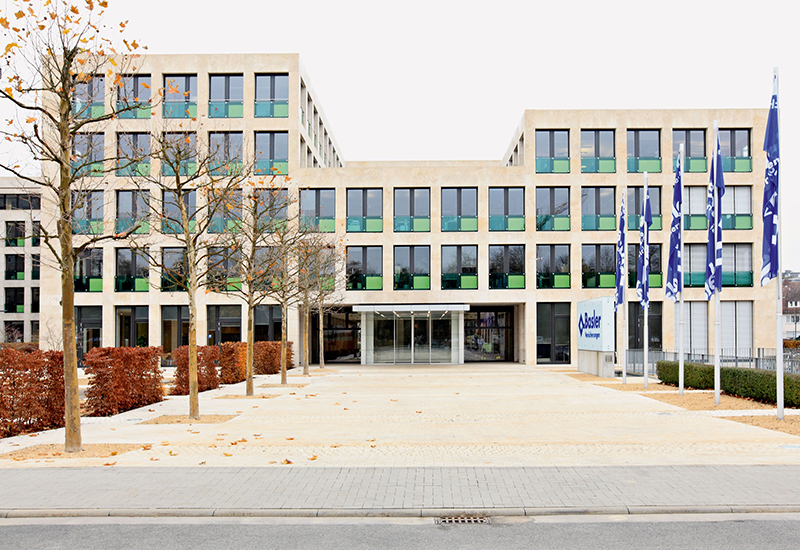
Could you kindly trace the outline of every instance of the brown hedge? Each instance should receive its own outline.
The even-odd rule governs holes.
[[[246,342],[225,342],[220,345],[220,380],[222,384],[233,384],[241,382],[246,379],[246,354],[247,346]]]
[[[82,360],[85,366],[85,372],[90,378],[86,394],[87,400],[86,405],[90,416],[109,416],[164,400],[163,374],[160,368],[161,347],[121,347],[119,348],[94,348],[84,355]]]
[[[1,348],[0,353],[0,437],[5,437],[52,428],[64,426],[64,390],[63,357],[62,352],[43,352],[38,350],[27,353],[10,348]]]
[[[253,366],[254,374],[260,375],[273,374],[280,372],[280,342],[254,342],[254,353]],[[293,355],[292,342],[287,342],[287,369],[292,367]]]
[[[218,346],[197,346],[198,362],[198,384],[200,392],[218,388],[220,383],[219,377],[217,369],[219,364],[219,350]],[[189,395],[188,368],[189,346],[181,346],[173,352],[176,368],[174,385],[170,393],[173,395]]]

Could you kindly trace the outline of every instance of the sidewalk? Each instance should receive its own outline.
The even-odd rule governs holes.
[[[293,372],[289,387],[276,387],[278,376],[258,377],[255,391],[272,397],[256,399],[224,398],[244,395],[243,383],[201,394],[201,415],[228,414],[235,418],[221,424],[140,424],[164,414],[187,414],[186,397],[170,397],[165,402],[110,418],[83,418],[83,443],[136,444],[138,448],[112,457],[0,460],[0,515],[95,514],[195,515],[230,514],[280,515],[365,514],[424,515],[459,509],[505,514],[575,512],[629,513],[663,511],[800,510],[800,438],[723,419],[742,411],[687,411],[640,395],[578,381],[561,372],[513,364],[428,366],[337,366],[307,378]],[[38,444],[63,444],[63,429],[0,440],[0,454]]]

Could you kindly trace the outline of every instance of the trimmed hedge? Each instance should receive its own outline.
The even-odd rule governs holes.
[[[198,364],[198,388],[200,392],[218,388],[220,383],[217,369],[219,362],[219,346],[197,346]],[[189,357],[189,346],[181,346],[174,351],[173,354],[176,365],[175,382],[170,395],[189,395],[189,389],[188,371]]]
[[[38,350],[28,353],[9,348],[0,348],[0,438],[52,428],[64,427],[64,387],[63,354],[55,351],[43,352]]]
[[[280,372],[280,342],[254,342],[254,353],[253,366],[254,374],[263,375],[276,374]],[[287,344],[287,370],[292,368],[293,358],[293,346],[290,340]]]
[[[776,400],[776,375],[775,371],[730,367],[720,367],[720,387],[722,391],[728,394],[752,399],[757,401],[774,404]],[[714,366],[691,363],[685,363],[684,376],[685,386],[697,389],[714,389]],[[800,407],[800,375],[790,374],[784,374],[784,404],[788,407]],[[678,362],[672,361],[658,361],[657,366],[657,376],[665,384],[677,386],[678,382]]]
[[[164,397],[163,378],[160,366],[161,347],[121,347],[117,348],[94,348],[83,356],[85,371],[90,377],[89,386],[86,392],[87,401],[86,405],[90,416],[109,416],[161,401]]]
[[[220,344],[220,380],[222,384],[233,384],[241,382],[246,379],[246,360],[247,344],[244,342],[227,342]]]

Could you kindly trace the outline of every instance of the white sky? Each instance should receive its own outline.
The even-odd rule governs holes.
[[[703,2],[649,1],[625,2],[399,1],[377,0],[368,1],[158,0],[109,0],[112,18],[130,20],[126,36],[149,46],[149,53],[299,53],[345,160],[500,160],[525,109],[639,108],[768,108],[772,87],[772,67],[780,67],[782,176],[784,209],[783,268],[800,270],[800,250],[791,237],[800,233],[800,217],[791,213],[799,200],[797,156],[787,154],[798,149],[798,59],[797,18],[800,2],[736,1]],[[753,154],[762,154],[763,135],[752,136]],[[760,215],[761,197],[754,197],[755,215]],[[754,271],[760,270],[760,258],[754,258]]]

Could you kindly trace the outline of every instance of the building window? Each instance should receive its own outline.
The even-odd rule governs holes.
[[[477,197],[478,193],[477,188],[443,188],[441,198],[441,229],[443,232],[458,231],[478,231],[477,205]]]
[[[706,131],[703,129],[686,130],[682,129],[677,129],[673,131],[673,172],[676,168],[677,164],[677,159],[679,155],[680,145],[684,145],[684,161],[683,172],[707,172],[706,143]]]
[[[346,248],[347,260],[347,290],[382,290],[382,247],[378,246],[350,246]]]
[[[478,289],[477,246],[473,245],[460,245],[458,246],[441,246],[441,259],[442,263],[441,272],[442,276],[441,285],[442,289]]]
[[[471,310],[464,312],[464,358],[466,362],[514,361],[514,314],[513,307],[505,306],[469,306]]]
[[[722,254],[722,286],[745,287],[753,287],[752,253],[752,244],[748,243],[724,243]]]
[[[103,233],[104,195],[103,191],[79,192],[75,190],[72,194],[73,210],[73,218],[72,222],[73,234],[87,234],[98,235]]]
[[[5,288],[5,313],[24,313],[24,287]]]
[[[31,280],[40,280],[40,254],[33,254],[31,257]]]
[[[582,225],[582,230],[587,231],[612,231],[616,230],[615,196],[615,187],[581,187]]]
[[[753,346],[753,301],[721,301],[721,343],[722,357],[752,358],[756,356]]]
[[[241,273],[241,255],[239,251],[234,250],[232,251],[224,247],[210,247],[208,257],[208,283],[209,289],[215,292],[221,292],[241,290],[242,286]]]
[[[31,332],[30,341],[35,343],[39,342],[39,320],[32,320],[30,325],[31,327]]]
[[[656,173],[661,172],[660,130],[627,130],[627,173],[641,173],[645,172]]]
[[[627,200],[626,206],[628,219],[627,224],[628,230],[634,231],[638,231],[640,227],[641,217],[645,196],[643,187],[628,187]],[[648,189],[650,197],[650,203],[653,221],[650,229],[651,231],[663,229],[663,223],[661,205],[661,187],[650,186]]]
[[[146,306],[118,306],[116,309],[116,347],[147,347],[149,344],[149,308]]]
[[[430,290],[430,246],[394,246],[394,290]]]
[[[426,188],[418,188],[414,189],[394,189],[394,232],[429,232],[431,227],[430,220],[430,189]]]
[[[104,133],[81,133],[74,136],[72,152],[71,166],[75,177],[99,177],[104,175]]]
[[[80,361],[84,354],[88,352],[93,348],[102,346],[102,306],[77,306],[75,309],[76,325],[77,347],[77,356]]]
[[[116,251],[116,262],[115,291],[120,292],[145,292],[149,291],[149,264],[146,252],[129,248],[118,248]]]
[[[383,198],[382,189],[347,189],[347,232],[382,232],[383,225],[382,214]]]
[[[569,245],[537,245],[536,249],[537,253],[536,261],[537,263],[537,288],[544,289],[558,289],[569,288],[571,284],[570,275],[570,249]]]
[[[84,249],[77,255],[76,262],[74,280],[74,292],[102,292],[103,288],[103,250],[98,248],[92,248],[90,249]]]
[[[707,187],[703,186],[688,186],[684,188],[683,198],[684,202],[684,210],[689,212],[684,215],[684,230],[707,230],[708,226],[708,221],[706,217],[707,191]]]
[[[187,283],[186,278],[188,270],[186,251],[185,247],[166,247],[162,249],[162,264],[161,291],[166,292],[185,291]]]
[[[616,280],[616,245],[610,244],[594,244],[590,245],[582,245],[581,249],[582,253],[582,288],[615,288]]]
[[[117,117],[124,119],[150,119],[151,113],[149,102],[151,95],[151,78],[149,74],[139,74],[135,75],[121,75],[118,86],[117,111]]]
[[[34,247],[39,247],[42,233],[41,228],[41,223],[38,221],[32,221],[31,246]]]
[[[255,174],[263,176],[284,175],[288,174],[288,132],[255,132]]]
[[[0,194],[0,210],[40,210],[40,195],[36,194]]]
[[[164,190],[162,197],[163,216],[161,232],[168,234],[181,234],[184,232],[182,216],[179,203],[178,193],[170,190]],[[196,191],[192,190],[188,191],[184,189],[182,192],[182,198],[189,222],[189,226],[190,232],[195,232],[196,228]]]
[[[130,190],[128,191],[117,191],[116,195],[117,203],[117,208],[115,226],[115,233],[120,234],[131,231],[136,234],[148,234],[150,229],[148,217],[150,209],[149,204],[149,193],[144,191],[138,191]]]
[[[684,287],[704,287],[705,283],[706,253],[707,244],[687,243],[684,246],[684,253],[682,259],[682,269],[684,277]]]
[[[209,305],[207,308],[207,340],[206,345],[217,345],[227,342],[238,342],[242,341],[241,318],[241,305]]]
[[[562,363],[569,363],[571,343],[570,336],[570,303],[537,303],[537,331],[536,335],[537,345],[537,364]]]
[[[105,77],[102,75],[82,75],[75,80],[72,107],[75,118],[80,119],[92,119],[104,116],[104,105]]]
[[[282,333],[282,311],[280,306],[256,306],[254,310],[254,341],[280,341]]]
[[[684,312],[684,320],[683,339],[684,349],[687,353],[700,356],[696,359],[688,359],[703,362],[709,360],[704,355],[708,354],[708,301],[685,301],[683,310]],[[679,324],[680,320],[679,311],[676,309],[674,317],[674,330],[676,345],[677,348],[680,328]]]
[[[25,222],[21,221],[11,221],[6,223],[6,234],[5,247],[24,247],[25,239]]]
[[[616,169],[615,148],[615,134],[614,130],[581,130],[581,169],[582,173],[615,173]]]
[[[722,226],[723,230],[749,230],[753,228],[751,186],[738,186],[727,186],[725,194],[722,197]]]
[[[145,132],[136,132],[132,133],[117,133],[117,163],[116,176],[146,176],[150,175],[150,134]]]
[[[536,227],[537,231],[570,231],[569,187],[544,187],[542,188],[536,188]]]
[[[662,287],[663,279],[661,268],[661,244],[649,244],[649,288],[658,288]],[[628,262],[629,288],[636,288],[638,258],[640,244],[628,244]]]
[[[210,233],[235,233],[241,231],[242,227],[242,213],[243,197],[241,189],[215,189],[210,192],[213,200],[207,209],[206,214],[208,223],[206,230]],[[257,214],[264,215],[267,213],[260,209]]]
[[[188,345],[189,323],[189,310],[188,306],[161,306],[162,332],[162,346],[165,360],[170,361],[174,360],[173,353],[178,347]]]
[[[5,280],[24,280],[25,276],[25,256],[21,254],[6,254],[5,259]]]
[[[171,132],[163,134],[163,151],[161,157],[162,171],[162,175],[169,176],[175,176],[178,174],[184,176],[195,175],[197,168],[196,134],[193,132]]]
[[[525,231],[524,196],[524,188],[518,187],[512,188],[489,188],[489,231]]]
[[[307,189],[300,192],[300,208],[301,224],[310,230],[326,233],[335,232],[335,189]]]
[[[40,313],[40,287],[31,287],[31,313]]]
[[[209,118],[243,118],[243,97],[244,77],[240,73],[239,75],[210,75],[209,110]]]
[[[525,245],[491,245],[489,249],[489,289],[525,289]]]
[[[569,173],[569,130],[535,130],[535,136],[536,158],[536,173]]]
[[[8,343],[15,342],[19,343],[24,341],[24,325],[23,321],[4,321],[4,341]]]
[[[750,129],[719,129],[720,151],[722,158],[723,172],[752,172],[752,158],[750,152]]]
[[[164,75],[164,85],[163,118],[182,118],[197,119],[197,75]]]
[[[209,132],[209,141],[210,171],[212,175],[231,175],[240,174],[242,170],[243,146],[243,134],[240,132]]]
[[[264,117],[271,118],[288,118],[289,114],[289,74],[257,74],[255,77],[255,117],[260,118]],[[305,125],[305,121],[301,121],[301,124]]]
[[[632,301],[628,303],[628,320],[628,344],[629,350],[643,350],[644,310],[639,302]],[[649,306],[648,326],[649,338],[649,350],[661,350],[663,341],[662,336],[662,302],[652,301],[651,299]],[[630,362],[634,358],[628,358]]]

